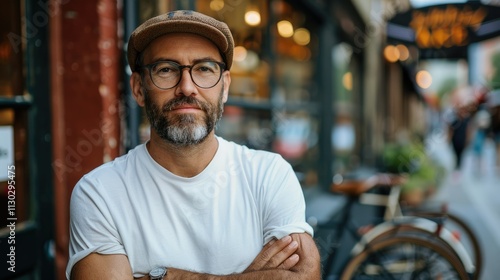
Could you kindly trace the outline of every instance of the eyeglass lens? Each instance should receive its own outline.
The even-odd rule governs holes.
[[[192,80],[198,87],[205,88],[210,88],[216,85],[220,79],[222,72],[221,66],[217,62],[211,61],[206,61],[198,62],[190,66],[179,65],[178,63],[167,61],[161,61],[151,65],[150,70],[151,79],[156,86],[162,89],[168,89],[177,85],[181,78],[183,68],[190,68],[189,72]]]

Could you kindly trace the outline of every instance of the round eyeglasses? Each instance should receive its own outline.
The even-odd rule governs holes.
[[[221,62],[211,61],[201,61],[191,65],[181,65],[172,61],[157,61],[157,62],[143,66],[149,70],[150,77],[154,85],[162,90],[170,89],[178,85],[181,79],[184,68],[189,68],[189,72],[192,80],[195,85],[201,88],[213,88],[219,81],[225,68],[225,64]]]

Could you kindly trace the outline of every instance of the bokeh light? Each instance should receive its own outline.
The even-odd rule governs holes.
[[[294,33],[293,27],[292,23],[286,20],[282,20],[277,23],[277,27],[279,35],[286,38],[292,37]]]
[[[308,45],[310,41],[310,32],[305,28],[298,28],[294,33],[293,38],[296,43],[303,46]]]
[[[427,71],[423,70],[419,71],[418,71],[416,75],[416,82],[418,86],[424,89],[426,89],[430,87],[432,83],[432,78],[431,74]]]
[[[346,72],[343,76],[342,81],[344,88],[348,90],[348,91],[352,91],[353,84],[352,73],[350,72]]]
[[[245,13],[245,21],[248,25],[253,26],[258,26],[261,22],[261,16],[259,12],[255,10],[250,10]]]
[[[212,9],[214,11],[219,11],[223,9],[225,4],[224,1],[225,0],[212,0],[209,5],[210,9]]]
[[[245,47],[241,46],[236,46],[234,49],[234,55],[233,59],[236,61],[244,61],[247,55],[247,51]]]
[[[404,45],[400,44],[396,46],[396,47],[399,53],[399,60],[402,61],[407,61],[410,56],[410,54],[408,48]]]
[[[400,57],[400,55],[399,51],[396,47],[392,45],[389,45],[384,48],[384,56],[386,60],[393,63],[397,61]]]

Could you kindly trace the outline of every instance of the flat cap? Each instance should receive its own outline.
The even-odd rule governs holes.
[[[137,71],[137,57],[149,44],[153,40],[163,35],[170,33],[193,33],[205,37],[214,43],[218,48],[226,65],[226,69],[229,70],[232,64],[233,58],[234,41],[229,27],[224,23],[201,13],[189,10],[179,10],[170,12],[152,18],[146,21],[134,30],[129,39],[127,50],[127,56],[129,65],[132,71]]]

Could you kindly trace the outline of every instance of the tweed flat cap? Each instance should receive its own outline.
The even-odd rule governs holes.
[[[163,35],[170,33],[193,33],[205,37],[214,43],[218,48],[226,65],[226,69],[230,69],[233,59],[234,41],[230,30],[226,24],[213,18],[198,12],[187,10],[174,11],[154,17],[146,21],[134,30],[129,39],[127,51],[128,62],[132,71],[137,71],[136,66],[137,55],[144,50],[149,44],[153,40]]]

